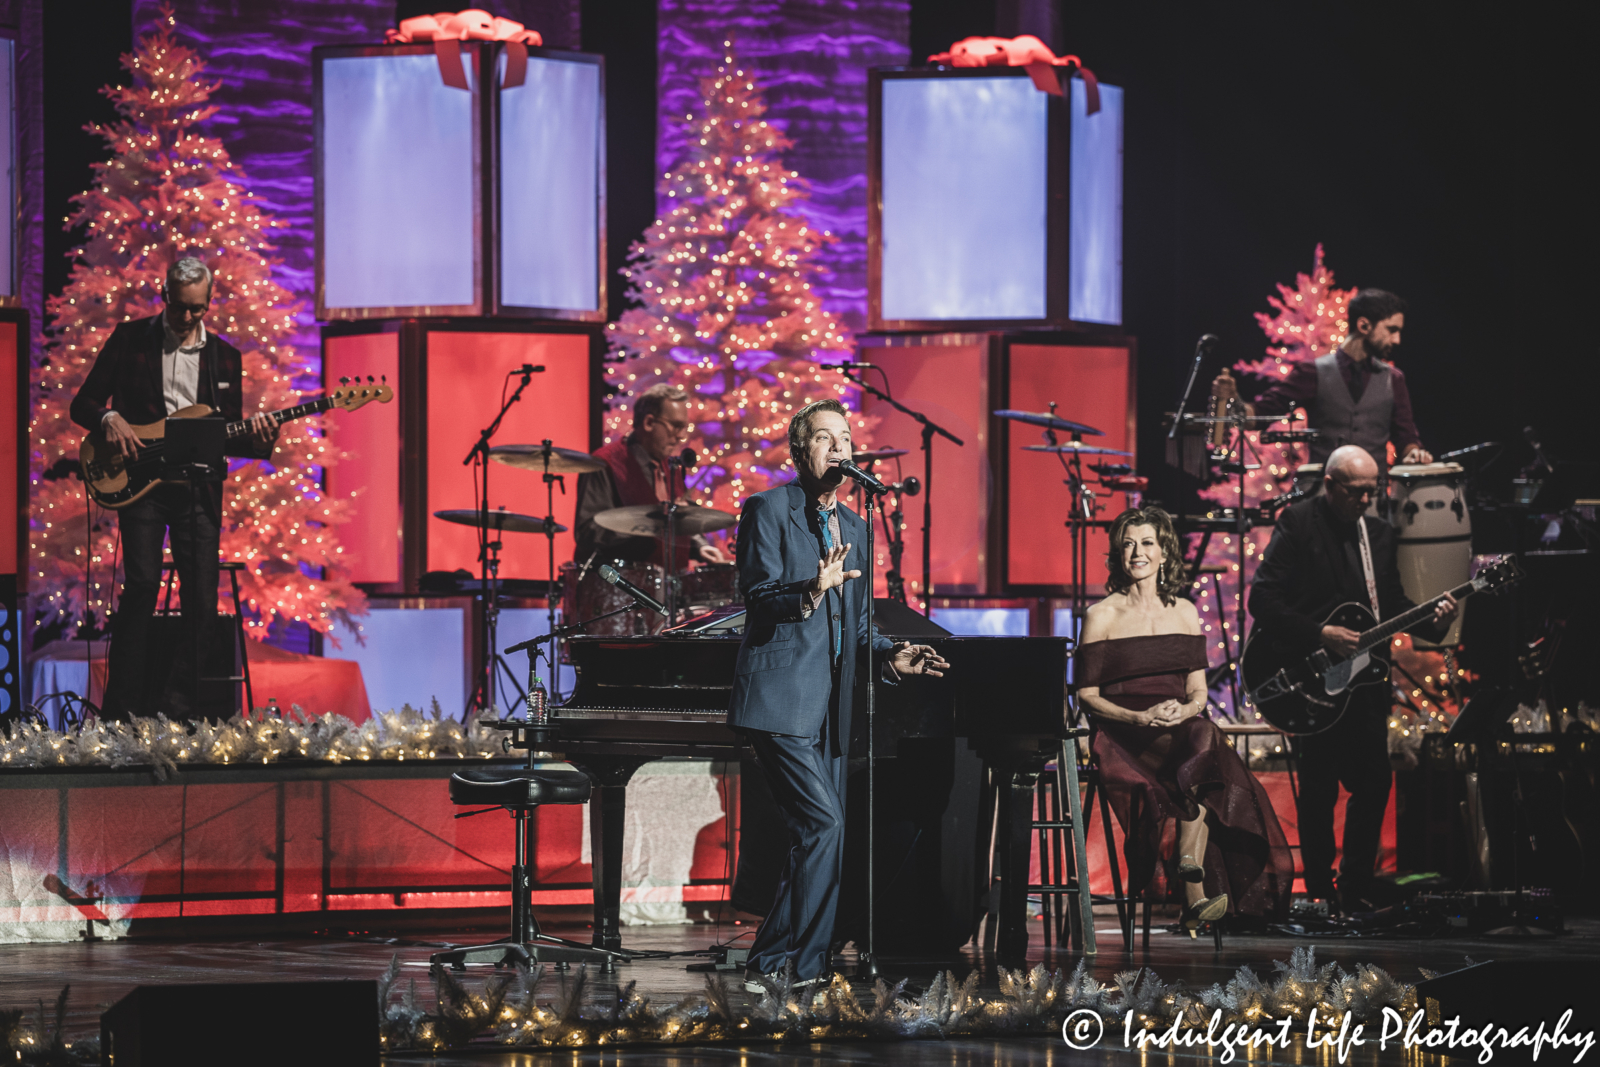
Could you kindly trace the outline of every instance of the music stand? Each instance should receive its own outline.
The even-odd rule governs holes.
[[[194,482],[221,481],[226,477],[227,463],[224,453],[227,437],[227,423],[219,415],[201,418],[167,420],[162,451],[164,468],[161,480]]]
[[[167,419],[165,426],[162,453],[163,471],[160,480],[187,483],[189,487],[189,533],[191,546],[198,546],[198,532],[195,526],[194,494],[197,486],[206,483],[222,483],[227,475],[227,461],[224,451],[227,439],[227,422],[218,415],[191,419]],[[201,713],[202,649],[208,629],[207,622],[195,614],[192,619],[189,636],[192,662],[190,703],[189,712],[192,717]]]

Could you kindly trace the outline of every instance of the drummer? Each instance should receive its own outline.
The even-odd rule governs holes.
[[[646,390],[634,403],[631,433],[602,447],[593,454],[607,464],[604,470],[579,476],[575,525],[576,549],[575,561],[581,566],[594,559],[662,563],[662,543],[655,538],[625,535],[604,529],[594,522],[595,515],[614,508],[654,503],[683,495],[682,472],[668,465],[669,458],[677,455],[687,441],[690,428],[688,392],[678,384],[660,383]],[[677,570],[683,570],[688,557],[709,563],[731,563],[719,547],[696,534],[686,550],[679,550]]]
[[[1401,464],[1429,464],[1434,458],[1420,443],[1405,376],[1391,361],[1400,344],[1407,304],[1400,296],[1378,289],[1363,289],[1347,304],[1348,336],[1338,350],[1311,361],[1296,363],[1287,378],[1272,384],[1247,410],[1250,414],[1285,415],[1303,405],[1311,429],[1321,432],[1310,444],[1310,461],[1321,465],[1336,448],[1349,444],[1359,445],[1377,461],[1381,471],[1386,465],[1386,444],[1392,442]],[[1220,375],[1213,393],[1222,391]]]

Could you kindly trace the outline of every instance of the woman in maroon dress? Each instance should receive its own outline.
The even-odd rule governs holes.
[[[1265,791],[1215,724],[1202,714],[1207,704],[1205,636],[1194,604],[1176,596],[1183,583],[1182,557],[1169,515],[1155,507],[1125,511],[1112,525],[1105,598],[1088,609],[1074,669],[1078,695],[1091,714],[1091,743],[1107,795],[1124,833],[1130,886],[1164,890],[1156,875],[1166,826],[1176,821],[1176,873],[1186,892],[1182,921],[1192,934],[1198,922],[1217,920],[1227,913],[1280,917],[1287,914],[1294,870],[1286,839]]]

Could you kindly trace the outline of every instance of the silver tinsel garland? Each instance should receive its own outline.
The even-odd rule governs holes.
[[[721,977],[707,976],[705,990],[657,1008],[629,982],[607,1006],[584,1006],[587,972],[563,976],[545,1000],[538,997],[547,979],[541,966],[529,974],[489,976],[475,993],[448,971],[434,973],[437,1008],[430,1013],[418,1006],[414,979],[398,1004],[390,1004],[401,971],[398,955],[378,985],[382,1046],[387,1050],[443,1051],[477,1040],[522,1047],[585,1047],[651,1044],[838,1039],[901,1039],[1054,1034],[1071,1012],[1086,1008],[1100,1014],[1110,1032],[1132,1011],[1134,1030],[1163,1031],[1175,1021],[1203,1030],[1219,1009],[1224,1023],[1262,1026],[1285,1017],[1304,1022],[1313,1009],[1336,1030],[1346,1012],[1357,1022],[1380,1022],[1385,1006],[1409,1016],[1417,1005],[1415,989],[1364,963],[1349,972],[1332,963],[1318,968],[1312,947],[1295,949],[1289,962],[1275,962],[1275,976],[1267,980],[1245,966],[1226,984],[1194,992],[1162,981],[1148,967],[1119,973],[1108,986],[1089,976],[1085,960],[1070,975],[1038,965],[1028,971],[1001,968],[998,999],[979,997],[976,972],[959,982],[951,971],[937,975],[921,995],[906,996],[904,984],[874,983],[870,1004],[864,1007],[848,980],[838,976],[821,992],[795,991],[785,982],[773,983],[753,998],[733,991]]]
[[[59,767],[151,767],[159,779],[185,764],[268,764],[291,758],[336,762],[452,758],[485,758],[503,755],[502,733],[471,720],[467,725],[446,717],[435,700],[430,716],[407,705],[398,711],[379,712],[360,725],[339,714],[309,715],[297,704],[286,714],[274,704],[249,714],[240,713],[220,724],[173,721],[161,716],[116,723],[93,720],[61,733],[31,721],[0,730],[0,769]]]

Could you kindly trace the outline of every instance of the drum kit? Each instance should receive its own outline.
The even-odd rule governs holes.
[[[501,672],[521,699],[524,692],[497,647],[497,620],[506,586],[523,583],[499,577],[501,533],[543,534],[547,539],[549,625],[554,631],[556,602],[565,601],[569,618],[584,619],[611,614],[587,628],[585,632],[618,635],[655,634],[683,613],[696,613],[739,601],[735,569],[731,564],[701,564],[695,569],[669,575],[657,564],[594,558],[580,566],[570,563],[555,567],[554,538],[568,528],[553,519],[553,489],[565,476],[604,471],[605,461],[586,452],[554,446],[548,439],[539,444],[496,445],[487,449],[489,460],[513,469],[540,475],[546,486],[547,515],[538,517],[486,507],[436,511],[433,516],[444,521],[478,528],[482,533],[483,582],[473,583],[484,600],[485,651],[482,678],[468,706],[487,708],[493,703],[493,689]],[[593,519],[598,526],[625,536],[652,537],[669,544],[662,557],[669,560],[671,543],[736,525],[738,516],[710,508],[670,501],[662,503],[619,507],[600,512]],[[666,618],[638,607],[629,595],[600,577],[600,565],[611,564],[621,576],[668,607]],[[486,483],[481,500],[488,497]]]

